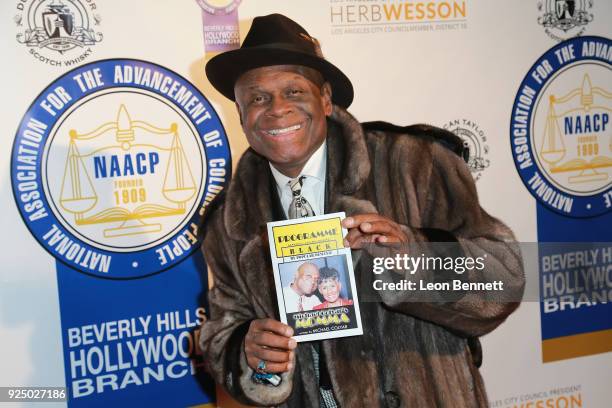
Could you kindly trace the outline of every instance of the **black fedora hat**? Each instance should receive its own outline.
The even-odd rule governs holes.
[[[220,54],[212,58],[206,65],[206,74],[210,82],[218,91],[231,100],[235,100],[234,89],[235,83],[242,74],[251,69],[275,65],[300,65],[312,68],[320,72],[332,88],[332,102],[347,109],[353,99],[353,88],[349,79],[335,66],[321,56],[317,41],[310,36],[305,29],[292,20],[280,14],[272,14],[255,18],[249,31],[240,48]]]

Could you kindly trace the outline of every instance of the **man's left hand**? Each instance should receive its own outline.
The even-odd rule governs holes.
[[[348,232],[344,240],[344,245],[354,249],[361,249],[364,244],[377,242],[382,243],[405,243],[409,242],[409,238],[398,223],[384,216],[373,213],[371,214],[360,214],[345,218],[342,222],[342,226],[348,230]]]

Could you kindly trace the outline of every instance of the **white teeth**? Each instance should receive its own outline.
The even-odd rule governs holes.
[[[271,135],[277,135],[282,134],[300,129],[301,128],[301,124],[298,124],[290,127],[279,129],[273,129],[266,131]]]

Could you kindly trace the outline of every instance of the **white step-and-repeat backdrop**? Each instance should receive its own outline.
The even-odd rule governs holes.
[[[2,2],[2,104],[0,250],[0,386],[69,386],[68,406],[148,405],[153,406],[216,406],[215,386],[203,372],[197,330],[205,316],[208,277],[195,232],[203,209],[227,184],[233,167],[247,146],[233,104],[214,90],[204,76],[205,59],[243,38],[254,16],[280,12],[296,20],[321,42],[324,54],[353,80],[356,97],[350,111],[361,121],[382,120],[399,124],[428,123],[452,130],[470,147],[470,165],[484,209],[510,225],[521,242],[612,242],[612,65],[612,3],[604,0],[310,0],[306,1],[240,0],[125,1],[111,0],[7,0]],[[482,369],[492,407],[609,407],[612,372],[612,248],[605,244],[591,244],[574,251],[551,247],[540,253],[540,301],[527,301],[497,330],[483,338],[484,360]],[[218,406],[235,405],[220,393]]]

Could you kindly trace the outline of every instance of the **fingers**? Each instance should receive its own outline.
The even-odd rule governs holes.
[[[290,337],[293,335],[293,329],[289,326],[279,321],[272,319],[257,319],[252,322],[251,327],[255,326],[254,329],[260,331],[268,331],[277,334],[281,336]]]
[[[351,248],[359,242],[357,241],[363,238],[364,234],[359,228],[351,228],[353,229],[349,229],[347,234],[344,239],[346,241],[344,242],[345,246],[347,246],[351,247]]]
[[[273,319],[258,319],[251,322],[244,343],[244,349],[248,364],[253,370],[257,370],[258,363],[262,360],[266,363],[266,367],[265,371],[269,373],[281,373],[291,370],[294,364],[294,350],[297,346],[297,342],[291,338],[293,331],[291,327]]]
[[[267,360],[258,358],[254,356],[247,358],[247,362],[250,367],[255,371],[257,370],[257,366],[260,360],[266,361],[266,366],[265,371],[268,373],[275,373],[273,374],[281,373],[289,371],[294,368],[295,363],[295,359],[293,351],[289,361],[280,363],[272,362],[268,362]]]
[[[395,243],[408,242],[408,237],[401,228],[399,224],[388,218],[378,214],[361,214],[345,218],[342,225],[349,230],[345,238],[344,245],[354,249],[358,249],[362,248],[364,244],[373,242],[388,243]]]
[[[365,244],[374,242],[382,236],[379,234],[365,234],[356,228],[349,231],[344,240],[344,245],[353,249],[361,249]]]
[[[295,340],[291,338],[286,337],[277,335],[269,332],[258,332],[253,334],[252,339],[253,343],[259,346],[262,346],[270,348],[274,348],[282,350],[292,350],[296,348],[297,344]]]
[[[366,233],[371,234],[379,234],[383,235],[396,234],[399,227],[396,223],[385,220],[375,221],[365,222],[360,225],[360,230]]]
[[[281,351],[259,347],[254,350],[252,354],[255,357],[259,360],[263,360],[267,363],[286,363],[290,361],[293,351]]]
[[[393,243],[408,242],[408,237],[398,223],[385,221],[378,221],[362,223],[360,228],[371,234],[378,236],[372,240],[375,242],[388,243]]]
[[[345,218],[342,222],[342,226],[347,229],[355,228],[359,227],[362,223],[367,222],[379,221],[386,218],[378,214],[374,213],[368,213],[366,214],[361,214],[355,215]]]
[[[268,349],[262,346],[254,345],[247,345],[245,342],[245,354],[247,357],[247,364],[256,372],[260,361],[264,361],[266,365],[265,371],[269,373],[280,373],[288,371],[292,369],[294,365],[295,355],[295,351],[284,351]]]

